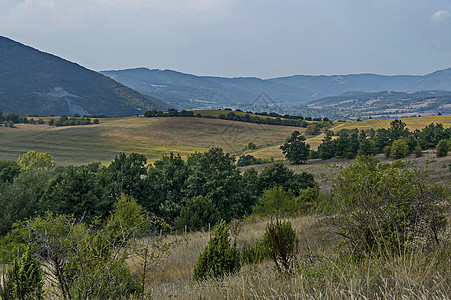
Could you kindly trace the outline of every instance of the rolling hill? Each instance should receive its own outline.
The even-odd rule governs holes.
[[[139,68],[134,69],[111,71],[102,71],[103,74],[112,78],[145,94],[160,98],[170,103],[180,109],[206,109],[230,107],[256,111],[261,110],[274,110],[274,106],[283,111],[285,111],[303,102],[314,101],[326,97],[338,96],[342,94],[357,91],[368,93],[387,91],[410,92],[414,91],[437,90],[451,91],[451,68],[422,76],[403,75],[395,76],[388,76],[372,74],[354,74],[348,75],[314,76],[297,75],[293,76],[267,79],[262,79],[250,77],[232,78],[205,76],[197,76],[169,70],[164,70]]]
[[[65,114],[69,115],[78,114],[104,114],[112,116],[123,116],[132,115],[151,109],[167,109],[169,105],[149,95],[144,95],[105,76],[76,64],[55,56],[24,45],[7,38],[0,36],[0,110],[22,114],[57,115]]]
[[[51,153],[59,165],[82,164],[99,161],[106,163],[110,161],[120,152],[130,153],[134,152],[146,155],[150,161],[154,161],[172,152],[184,157],[197,151],[202,152],[212,147],[221,147],[227,152],[237,155],[246,154],[245,148],[250,141],[254,143],[260,148],[250,153],[257,157],[282,159],[283,155],[279,147],[294,130],[302,131],[306,128],[248,123],[217,119],[177,117],[146,118],[142,117],[102,118],[99,125],[56,127],[45,125],[15,124],[17,128],[7,128],[0,125],[0,160],[16,160],[19,155],[32,150]],[[407,118],[403,120],[411,130],[419,129],[431,123],[441,123],[446,127],[451,127],[451,115],[416,118]],[[345,128],[358,128],[362,129],[388,127],[391,120],[369,120],[361,122],[336,123],[332,129],[336,131]],[[323,137],[319,136],[308,139],[308,143],[315,149]],[[45,118],[46,122],[51,118]]]

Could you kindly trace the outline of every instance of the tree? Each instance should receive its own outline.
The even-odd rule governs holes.
[[[449,150],[450,144],[447,140],[442,140],[437,144],[436,149],[436,153],[437,157],[443,157],[447,156]]]
[[[199,230],[208,228],[209,224],[214,225],[220,221],[219,212],[215,206],[210,200],[206,198],[201,196],[197,196],[192,198],[187,201],[185,205],[181,210],[180,215],[175,221],[175,228],[180,231],[182,231],[186,225],[188,230]]]
[[[50,154],[32,151],[30,151],[18,157],[17,162],[21,170],[25,171],[36,170],[40,170],[47,171],[53,169],[55,165],[55,162],[53,158]]]
[[[307,161],[309,154],[309,150],[310,146],[305,143],[306,139],[303,135],[301,135],[299,131],[294,131],[289,139],[280,148],[285,155],[286,159],[295,164],[299,164],[304,163]]]
[[[322,159],[329,159],[334,157],[335,153],[335,144],[330,135],[326,134],[326,137],[324,137],[321,144],[319,145],[318,150],[318,154],[321,160]]]
[[[258,202],[253,208],[253,214],[257,216],[262,216],[279,215],[283,214],[292,215],[300,212],[300,207],[299,203],[295,200],[293,195],[290,190],[286,191],[280,186],[276,186],[268,190],[265,190],[262,197],[258,201]]]
[[[295,196],[299,196],[299,195],[303,189],[312,188],[316,187],[317,185],[312,174],[303,172],[297,174],[293,171],[289,169],[281,163],[275,163],[275,164],[264,169],[261,173],[257,180],[258,192],[259,197],[263,191],[273,188],[275,186],[279,186],[283,187],[285,191],[291,190],[291,191]]]
[[[398,159],[407,157],[407,156],[409,153],[409,147],[405,139],[403,138],[394,141],[391,147],[391,154],[393,158]]]
[[[232,246],[231,243],[228,228],[223,220],[215,229],[213,238],[212,236],[209,241],[207,246],[199,256],[194,268],[193,279],[195,281],[199,281],[204,280],[210,277],[221,278],[226,275],[234,273],[240,270],[241,266],[240,257],[240,253],[236,246],[236,240]]]
[[[98,174],[99,164],[92,164],[90,165],[76,167],[70,166],[65,168],[63,172],[57,175],[50,180],[44,193],[41,198],[41,203],[45,209],[58,214],[72,214],[76,217],[84,217],[86,221],[90,221],[99,216],[104,217],[112,207],[114,199],[108,195],[106,190],[102,183],[99,182]]]

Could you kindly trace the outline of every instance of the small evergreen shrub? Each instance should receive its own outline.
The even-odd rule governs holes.
[[[224,221],[223,221],[215,228],[214,235],[209,241],[207,246],[199,256],[196,264],[194,268],[193,279],[195,281],[199,281],[214,277],[215,278],[221,278],[228,274],[234,273],[240,270],[241,266],[240,252],[236,247],[236,240],[232,246],[227,227]]]
[[[242,263],[245,264],[252,264],[259,263],[268,258],[269,258],[269,254],[265,240],[257,240],[256,244],[253,246],[247,245],[243,247],[241,251],[241,255]]]
[[[290,221],[282,221],[276,218],[275,222],[271,222],[267,225],[264,237],[264,242],[266,245],[269,256],[273,259],[279,272],[285,274],[291,274],[293,270],[295,255],[298,249],[299,241],[294,230],[293,229]]]

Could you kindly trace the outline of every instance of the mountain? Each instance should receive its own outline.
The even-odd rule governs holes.
[[[290,113],[318,117],[328,117],[334,119],[351,119],[372,117],[382,119],[397,118],[419,116],[417,115],[426,116],[435,115],[439,113],[446,114],[451,114],[451,91],[429,91],[407,92],[398,92],[384,91],[371,93],[363,92],[351,92],[345,93],[339,96],[326,97],[293,107],[291,109]]]
[[[188,109],[206,109],[228,107],[241,107],[260,100],[258,98],[264,91],[267,95],[271,95],[272,99],[267,99],[264,101],[273,102],[295,102],[301,99],[313,99],[314,93],[301,87],[289,86],[279,83],[252,77],[230,78],[207,76],[197,76],[178,72],[170,70],[164,70],[140,68],[114,71],[102,71],[101,73],[128,86],[142,93],[156,97],[168,102],[179,108]]]
[[[134,69],[100,72],[145,94],[160,98],[181,109],[201,109],[230,107],[253,110],[266,106],[291,107],[301,103],[355,91],[371,93],[385,91],[391,91],[406,92],[428,90],[442,90],[451,91],[451,68],[422,76],[404,75],[389,76],[372,74],[362,74],[319,76],[296,75],[287,77],[264,79],[244,77],[236,78],[229,78],[206,76],[197,76],[169,70],[164,70],[139,68]],[[264,100],[259,99],[261,94],[265,95]]]
[[[167,109],[169,105],[153,97],[142,94],[103,75],[85,68],[79,65],[19,43],[4,37],[0,37],[0,110],[22,114],[55,115],[68,114],[66,115],[104,114],[112,116],[122,116],[131,115],[151,109]]]

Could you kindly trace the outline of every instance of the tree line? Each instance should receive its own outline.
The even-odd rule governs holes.
[[[154,110],[144,112],[144,117],[187,117],[210,118],[252,123],[260,124],[264,124],[299,127],[308,127],[309,125],[316,125],[316,128],[326,128],[330,127],[331,121],[327,118],[324,119],[299,116],[283,115],[272,112],[270,113],[255,113],[248,111],[243,115],[235,113],[228,108],[229,112],[217,116],[207,115],[203,115],[199,113],[195,113],[192,111],[185,111],[187,110],[178,111],[175,109],[170,109],[166,112]],[[307,121],[317,122],[314,124],[308,123]],[[236,110],[236,112],[243,112],[240,110]]]
[[[311,150],[304,137],[298,131],[294,131],[290,138],[280,147],[288,160],[295,164],[304,163],[309,159],[319,158],[324,160],[334,158],[340,158],[353,159],[358,155],[375,155],[379,153],[384,153],[387,157],[391,157],[397,159],[406,157],[413,153],[418,156],[421,156],[423,150],[432,149],[437,149],[437,156],[446,156],[451,143],[451,128],[444,128],[442,124],[436,124],[432,123],[422,129],[411,132],[401,120],[397,119],[390,122],[389,128],[384,128],[364,130],[352,129],[344,129],[339,132],[337,138],[333,138],[334,132],[330,130],[326,130],[322,142],[318,147],[317,151]]]
[[[206,152],[190,155],[185,161],[178,155],[168,155],[148,166],[146,156],[134,153],[128,155],[121,153],[108,166],[101,166],[99,162],[86,165],[54,168],[54,162],[48,155],[30,152],[19,158],[18,162],[0,161],[0,206],[3,208],[0,213],[0,236],[5,235],[15,222],[50,212],[57,214],[69,214],[88,221],[107,217],[116,199],[123,194],[132,197],[147,211],[153,216],[164,219],[177,230],[195,230],[205,228],[222,220],[228,221],[241,218],[252,213],[264,191],[279,186],[296,196],[300,195],[305,188],[317,188],[313,175],[306,173],[296,174],[280,163],[268,167],[259,174],[253,168],[240,173],[234,157],[218,148],[213,148]]]

